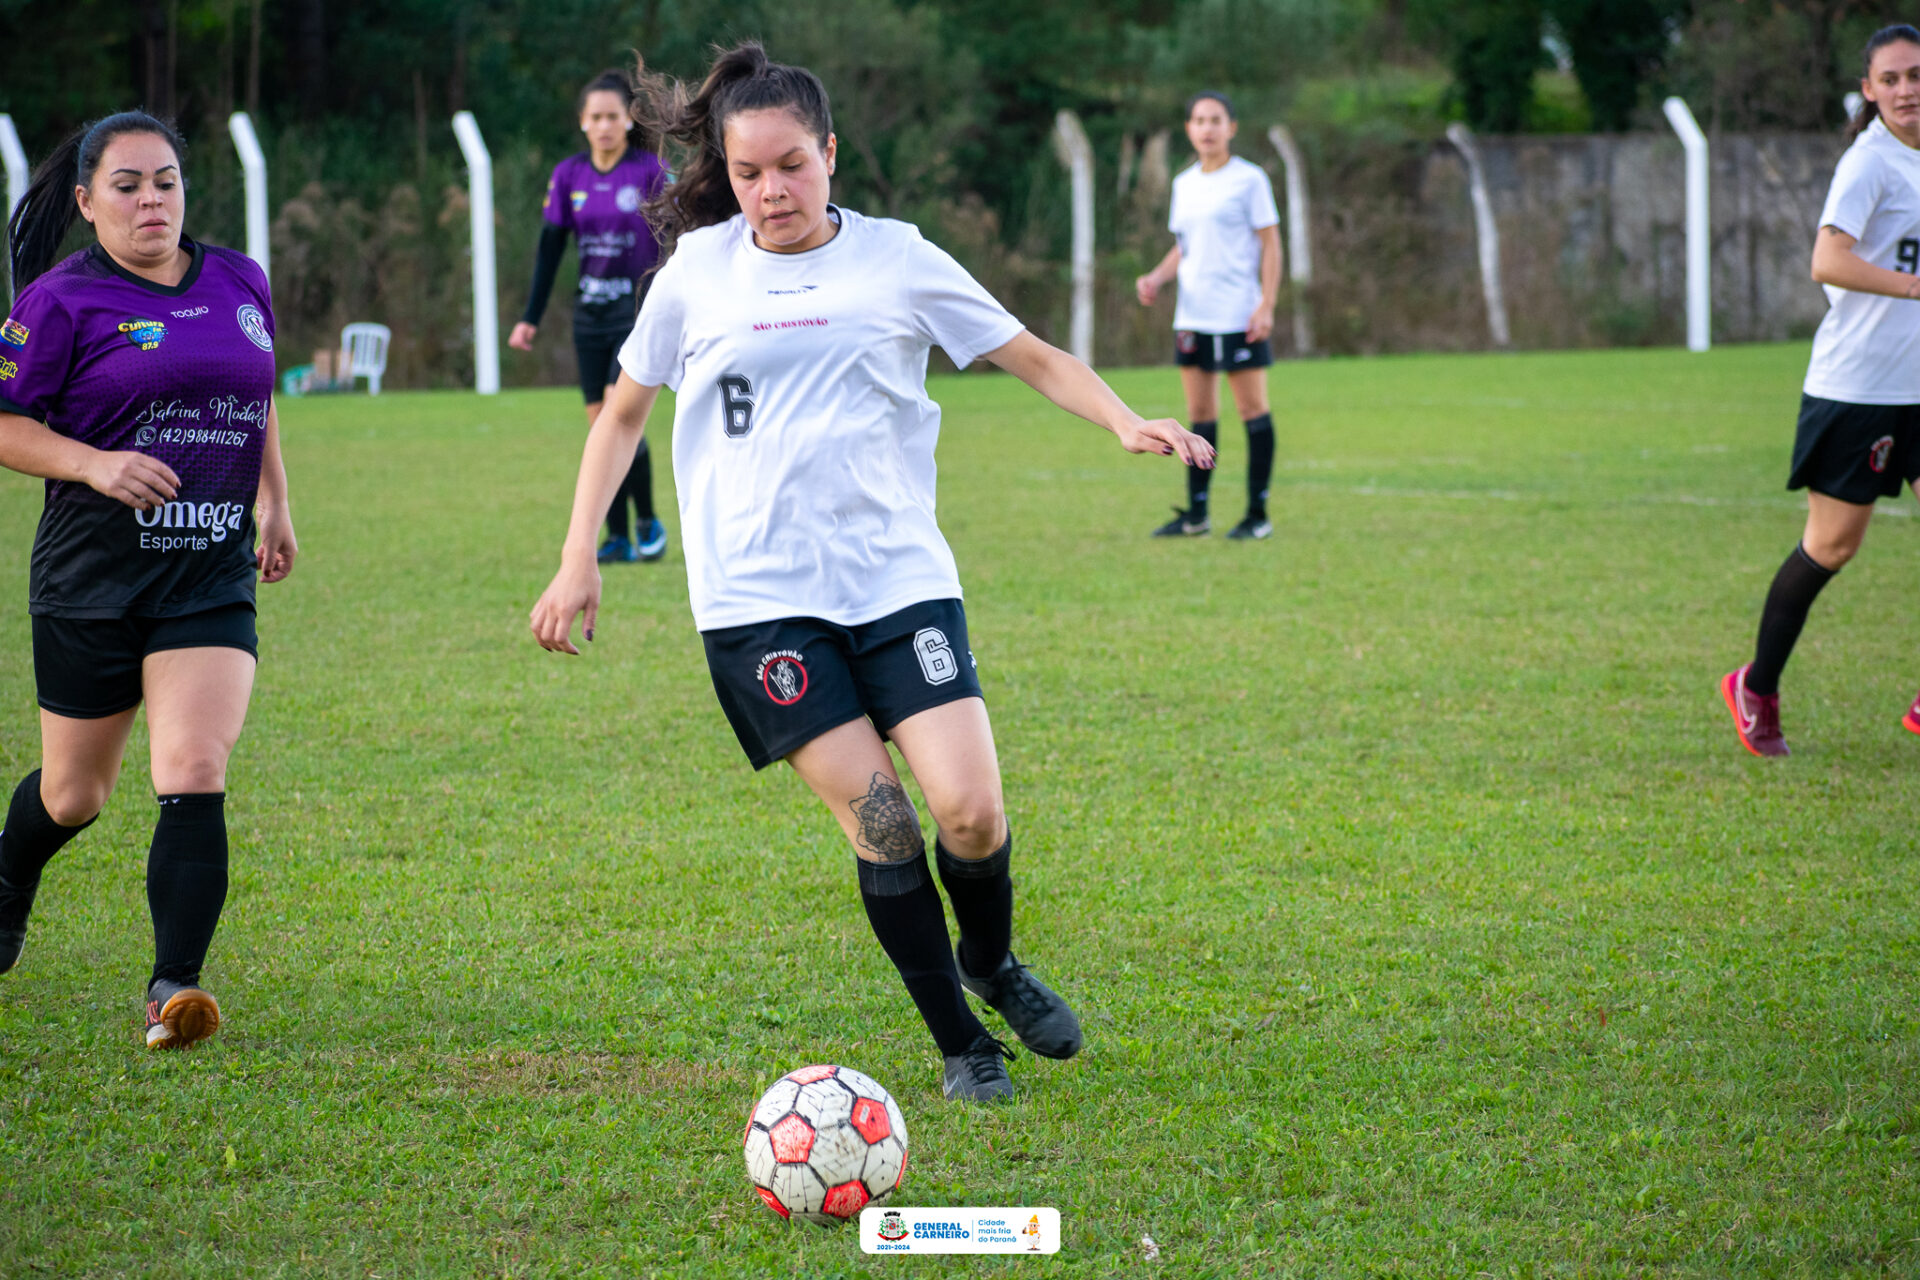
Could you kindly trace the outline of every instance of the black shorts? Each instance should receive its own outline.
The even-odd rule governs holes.
[[[754,769],[764,768],[831,729],[866,715],[883,735],[913,714],[953,701],[982,695],[960,600],[946,599],[918,603],[874,621],[849,627],[814,618],[791,618],[702,632],[715,693]]]
[[[219,647],[240,649],[258,658],[255,606],[242,602],[187,615],[159,618],[80,619],[34,615],[31,621],[38,706],[54,714],[75,719],[102,719],[137,707],[143,698],[142,667],[147,654],[176,649]]]
[[[1265,368],[1274,362],[1269,340],[1248,343],[1244,332],[1216,334],[1177,330],[1175,362],[1178,366],[1195,367],[1207,373],[1233,373],[1244,369]]]
[[[573,336],[583,403],[589,404],[604,400],[606,388],[614,384],[619,376],[618,352],[632,331],[637,318],[637,303],[625,301],[606,306],[576,305],[573,312]],[[644,299],[650,279],[640,287],[639,298]]]
[[[1920,476],[1920,405],[1871,405],[1834,401],[1803,394],[1788,489],[1805,488],[1847,502],[1868,506],[1883,496],[1896,496]]]

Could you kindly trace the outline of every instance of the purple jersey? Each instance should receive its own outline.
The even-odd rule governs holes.
[[[543,215],[548,224],[575,232],[579,245],[580,261],[577,304],[598,307],[622,304],[631,312],[638,280],[658,263],[659,247],[641,211],[643,202],[656,196],[665,183],[665,166],[656,154],[630,147],[608,173],[595,170],[588,153],[577,154],[559,163],[551,177]]]
[[[182,482],[174,501],[143,513],[73,481],[49,481],[29,572],[31,614],[77,618],[181,615],[254,599],[253,519],[275,371],[271,298],[260,267],[238,252],[181,239],[195,259],[178,286],[164,287],[126,271],[98,246],[70,256],[24,288],[0,331],[0,410],[39,420],[58,433],[105,451],[137,450],[169,465]]]

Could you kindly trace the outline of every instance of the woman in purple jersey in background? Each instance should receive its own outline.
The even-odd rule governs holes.
[[[40,166],[8,229],[17,300],[0,330],[0,466],[47,479],[45,505],[31,555],[30,602],[42,763],[15,788],[0,835],[0,973],[16,964],[43,869],[58,850],[94,820],[114,787],[137,708],[147,705],[152,779],[160,805],[145,876],[157,952],[146,995],[146,1042],[149,1048],[183,1047],[214,1033],[220,1008],[198,982],[227,892],[226,765],[244,723],[256,668],[255,579],[276,582],[289,574],[297,552],[272,400],[274,324],[267,281],[256,264],[235,251],[200,244],[183,234],[182,142],[169,124],[138,111],[113,115],[74,134]],[[98,243],[55,264],[52,258],[78,212],[93,225]]]
[[[526,311],[509,336],[509,346],[530,351],[571,231],[578,236],[580,255],[578,286],[573,315],[573,335],[587,420],[590,427],[619,371],[616,354],[634,326],[648,276],[659,261],[659,247],[641,209],[663,186],[666,169],[658,156],[631,143],[633,87],[626,73],[616,69],[603,72],[581,91],[578,105],[579,125],[591,148],[559,163],[550,180],[534,277]],[[650,452],[643,442],[607,514],[608,537],[596,554],[599,562],[657,561],[666,553],[667,535],[653,508]],[[629,523],[628,502],[632,502],[635,523]]]

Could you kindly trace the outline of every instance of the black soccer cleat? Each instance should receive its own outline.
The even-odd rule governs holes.
[[[943,1096],[949,1100],[988,1102],[1013,1098],[1015,1091],[1004,1062],[1013,1058],[1012,1052],[994,1036],[983,1032],[962,1054],[943,1057]]]
[[[1190,510],[1175,507],[1175,519],[1153,530],[1151,537],[1160,538],[1204,536],[1210,532],[1210,522],[1206,516],[1202,515],[1195,519]]]
[[[1272,522],[1266,517],[1249,514],[1227,534],[1228,540],[1259,540],[1271,537],[1273,530]]]
[[[962,986],[1001,1014],[1023,1045],[1035,1054],[1057,1059],[1071,1058],[1083,1047],[1083,1034],[1076,1015],[1063,998],[1042,983],[1009,951],[996,972],[983,979],[970,975],[955,953]]]
[[[15,966],[23,950],[28,920],[37,890],[38,881],[23,890],[0,876],[0,973],[5,973]]]

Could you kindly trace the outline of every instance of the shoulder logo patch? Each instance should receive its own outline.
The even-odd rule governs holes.
[[[8,319],[0,327],[0,341],[17,348],[24,347],[30,333],[29,329],[16,320]]]
[[[236,318],[240,328],[249,340],[262,350],[271,352],[273,348],[273,340],[266,327],[264,314],[255,306],[249,304],[241,306],[236,314]]]

